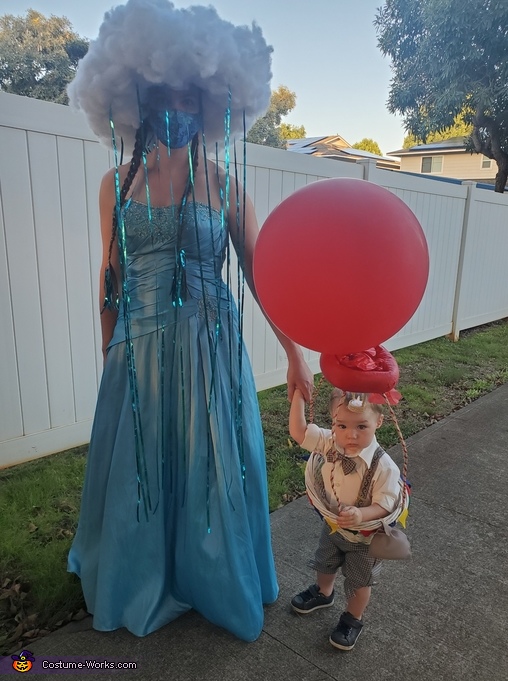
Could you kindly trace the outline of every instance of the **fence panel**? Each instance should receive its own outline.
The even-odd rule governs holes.
[[[0,180],[11,302],[11,308],[17,360],[17,380],[21,403],[22,426],[19,435],[29,435],[51,428],[47,387],[47,378],[39,283],[39,268],[31,190],[31,173],[27,141],[27,133],[23,130],[7,130],[3,127],[0,131],[0,147],[2,151],[2,163],[0,169]]]
[[[58,145],[56,136],[35,132],[28,132],[28,149],[30,157],[33,209],[39,278],[40,296],[45,357],[47,370],[47,386],[51,429],[61,427],[75,421],[74,387],[72,379],[71,334],[69,322],[67,284],[66,275],[60,188],[55,180],[59,175]]]
[[[23,429],[21,395],[18,374],[19,373],[14,330],[14,322],[12,306],[12,295],[7,250],[6,233],[3,215],[4,214],[1,187],[1,173],[0,175],[0,227],[1,231],[0,246],[0,346],[1,350],[0,369],[0,408],[1,440],[9,440],[16,437],[23,433]]]
[[[458,331],[503,318],[508,316],[508,272],[506,255],[508,251],[508,195],[491,193],[471,185],[471,208],[466,232],[463,261],[463,274],[459,291],[460,297],[457,314]]]
[[[392,338],[384,344],[391,350],[397,349],[449,334],[452,330],[452,317],[459,260],[460,246],[468,187],[447,183],[440,183],[428,178],[406,175],[378,168],[369,164],[368,179],[390,190],[405,202],[414,213],[422,226],[429,247],[430,267],[428,285],[419,307],[409,322]],[[389,307],[390,301],[384,301]]]

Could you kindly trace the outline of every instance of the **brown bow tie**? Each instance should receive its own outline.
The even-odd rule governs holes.
[[[340,461],[343,469],[344,475],[348,475],[356,469],[356,463],[353,458],[348,457],[345,455],[337,451],[333,451],[328,457],[329,462]]]

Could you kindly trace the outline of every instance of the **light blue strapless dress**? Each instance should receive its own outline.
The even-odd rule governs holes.
[[[153,208],[150,221],[146,205],[131,201],[124,210],[128,303],[127,326],[122,301],[100,388],[91,438],[79,523],[67,566],[80,577],[86,603],[96,629],[106,631],[125,627],[138,636],[147,635],[192,608],[215,624],[250,642],[259,636],[263,622],[263,604],[275,601],[278,592],[270,540],[264,445],[256,392],[249,360],[239,334],[238,313],[230,292],[221,276],[229,238],[219,212],[199,203],[187,203],[181,228],[172,208]],[[185,253],[186,296],[181,306],[172,304],[177,251]]]

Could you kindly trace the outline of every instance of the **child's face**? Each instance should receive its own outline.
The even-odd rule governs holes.
[[[349,456],[356,456],[364,449],[370,445],[375,436],[376,431],[381,425],[384,417],[368,407],[359,413],[350,411],[345,403],[334,410],[332,417],[332,432],[336,445],[344,450],[344,453]]]

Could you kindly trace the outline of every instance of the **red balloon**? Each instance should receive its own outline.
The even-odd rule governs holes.
[[[429,267],[428,249],[423,231],[416,217],[402,200],[386,189],[365,180],[341,178],[316,181],[298,190],[282,202],[271,212],[260,231],[254,254],[254,276],[257,293],[263,308],[274,325],[295,342],[307,348],[339,356],[376,346],[390,338],[406,324],[417,309],[426,287]]]
[[[399,376],[399,369],[396,361],[392,354],[383,347],[379,346],[370,351],[340,357],[329,354],[320,354],[320,367],[325,378],[333,385],[345,391],[356,393],[378,393],[382,395],[391,391],[396,386]]]

